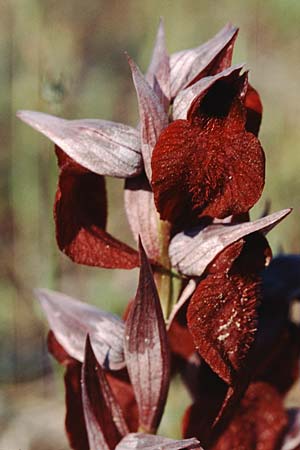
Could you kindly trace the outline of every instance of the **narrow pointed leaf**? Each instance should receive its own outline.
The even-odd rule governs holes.
[[[158,427],[164,408],[168,390],[170,373],[169,360],[169,353],[166,329],[159,299],[149,261],[141,244],[140,245],[141,268],[138,287],[135,299],[132,304],[127,318],[125,330],[125,357],[129,375],[135,394],[139,410],[140,427],[147,432],[154,432]]]
[[[154,90],[164,106],[166,111],[168,111],[169,104],[170,98],[170,69],[169,56],[166,49],[165,38],[165,34],[163,21],[161,18],[159,25],[155,45],[153,51],[152,58],[146,74],[146,79]]]
[[[88,441],[83,410],[81,387],[81,363],[76,362],[68,365],[64,376],[65,388],[65,398],[66,408],[65,427],[71,448],[75,450],[93,450],[93,448],[90,449]]]
[[[121,409],[114,396],[111,390],[102,368],[96,359],[89,338],[87,336],[85,351],[85,356],[84,363],[82,367],[82,396],[83,408],[90,448],[93,449],[113,450],[120,440],[129,432],[123,416]]]
[[[57,340],[62,346],[68,354],[77,360],[83,362],[84,356],[84,347],[87,334],[89,334],[96,357],[98,361],[103,367],[107,367],[113,370],[119,369],[125,366],[123,349],[124,329],[124,323],[116,316],[108,312],[105,312],[91,305],[81,302],[61,293],[44,289],[38,289],[35,293],[40,301],[49,322],[50,327],[54,333]]]
[[[159,222],[159,219],[154,202],[154,196],[148,181],[145,175],[140,175],[139,177],[125,180],[125,190],[124,194],[126,215],[134,237],[137,243],[140,235],[145,247],[146,252],[150,259],[158,262],[160,255],[160,243],[158,226]]]
[[[256,236],[245,244],[241,252],[241,246],[242,242],[238,241],[226,249],[215,259],[212,270],[205,279],[200,282],[189,304],[187,316],[189,329],[193,337],[197,350],[211,368],[215,372],[229,385],[234,385],[241,371],[245,369],[248,353],[254,341],[257,325],[257,309],[261,298],[260,279],[256,272],[256,260],[253,261],[253,251],[258,259],[264,260],[263,238]]]
[[[197,48],[185,50],[172,54],[170,58],[171,76],[171,93],[172,97],[176,96],[180,90],[193,83],[203,72],[203,76],[212,75],[227,68],[231,65],[231,59],[233,46],[238,30],[237,28],[229,24],[227,24],[221,31],[210,40]],[[210,72],[205,69],[210,69]]]
[[[212,76],[208,76],[201,79],[197,82],[189,87],[179,92],[174,101],[173,108],[173,120],[182,119],[187,119],[187,114],[190,107],[192,103],[197,99],[198,102],[204,97],[210,87],[217,81],[221,79],[225,79],[233,74],[239,74],[244,65],[239,65],[237,66],[232,66],[217,74]]]
[[[115,450],[177,450],[202,450],[199,441],[195,438],[180,440],[175,440],[164,437],[153,435],[141,433],[132,433],[125,437],[117,446]]]
[[[96,119],[68,120],[53,116],[44,113],[32,111],[19,111],[17,115],[23,121],[46,136],[58,146],[72,159],[85,168],[95,173],[102,175],[106,175],[124,178],[134,176],[142,171],[142,162],[140,150],[139,134],[137,130],[133,128],[122,124]]]
[[[172,239],[169,248],[169,254],[172,265],[180,272],[189,276],[198,276],[202,275],[206,268],[219,253],[232,243],[237,241],[243,237],[257,231],[265,232],[269,231],[288,215],[292,209],[285,209],[251,222],[246,222],[234,225],[228,224],[214,224],[204,227],[200,227],[179,233]],[[266,278],[270,272],[266,271]]]
[[[143,160],[144,160],[145,170],[149,180],[151,179],[151,158],[153,149],[161,132],[168,125],[168,117],[159,98],[153,89],[146,80],[132,59],[128,58],[137,95],[138,98],[139,112],[141,123],[140,127],[141,139],[141,145]]]
[[[138,253],[130,247],[116,239],[105,231],[106,221],[106,191],[103,177],[88,171],[68,157],[58,146],[56,150],[60,171],[59,182],[54,207],[54,215],[56,227],[56,236],[59,248],[69,256],[75,263],[108,268],[119,268],[130,269],[138,265]]]

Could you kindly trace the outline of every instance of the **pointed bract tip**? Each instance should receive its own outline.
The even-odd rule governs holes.
[[[239,32],[239,27],[235,25],[230,22],[226,23],[226,24],[223,29],[226,30],[231,30],[234,34]]]
[[[47,294],[51,293],[50,292],[48,289],[44,288],[34,288],[33,291],[33,293],[37,300],[42,304],[46,301]]]
[[[128,63],[130,67],[132,74],[133,75],[137,74],[137,73],[142,75],[140,70],[138,66],[130,55],[126,52],[125,53],[125,54],[127,58]]]
[[[124,53],[130,68],[132,73],[138,70],[137,66],[133,59],[126,50],[125,52],[124,50]]]
[[[30,110],[19,110],[16,112],[16,116],[23,121],[30,124],[36,122],[36,119],[41,118],[51,117],[60,120],[65,120],[61,118],[43,112]]]
[[[90,335],[91,334],[87,333],[85,343],[85,358],[84,358],[86,361],[86,356],[87,354],[91,354],[91,352],[94,356],[94,353],[91,342]]]
[[[142,241],[141,237],[139,234],[138,241],[138,246],[139,250],[140,260],[141,266],[143,262],[146,262],[150,264],[149,261],[149,260],[144,247]]]
[[[29,125],[34,126],[35,122],[34,118],[36,115],[43,114],[35,111],[27,110],[18,110],[15,116],[25,123]]]
[[[160,16],[159,22],[157,35],[161,35],[160,34],[164,37],[165,35],[165,31],[164,20],[163,16]]]

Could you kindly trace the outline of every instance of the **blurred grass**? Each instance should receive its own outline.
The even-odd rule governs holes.
[[[133,124],[137,122],[137,103],[124,53],[125,49],[138,63],[143,70],[147,67],[160,15],[164,17],[169,52],[198,45],[213,35],[228,21],[240,26],[240,33],[236,46],[234,62],[246,62],[250,70],[250,81],[260,92],[264,106],[264,117],[260,136],[267,156],[267,173],[265,193],[252,214],[257,217],[263,209],[266,200],[271,200],[271,211],[288,207],[294,207],[294,213],[269,236],[274,251],[299,252],[300,156],[299,98],[300,42],[299,32],[300,2],[295,0],[244,1],[232,0],[139,1],[135,0],[109,2],[96,0],[61,2],[54,0],[11,0],[2,2],[0,8],[0,131],[1,139],[0,168],[0,187],[2,194],[0,202],[1,253],[0,306],[0,380],[5,388],[10,384],[13,388],[0,395],[0,415],[7,427],[20,408],[12,392],[23,394],[21,382],[28,382],[49,372],[49,362],[44,345],[45,323],[31,292],[33,287],[40,286],[58,289],[117,312],[121,313],[136,287],[137,271],[108,271],[75,266],[58,252],[55,242],[52,215],[52,204],[56,185],[57,171],[51,143],[16,120],[15,115],[16,109],[36,109],[70,118],[95,117]],[[131,243],[122,204],[122,181],[108,180],[110,205],[109,226],[111,233]],[[178,412],[171,414],[181,404],[186,404],[186,397],[184,393],[176,396],[163,425],[163,431],[178,434],[179,426]],[[32,398],[47,399],[50,395],[40,382],[30,384]]]

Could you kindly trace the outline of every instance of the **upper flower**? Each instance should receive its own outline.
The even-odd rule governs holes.
[[[246,75],[240,75],[241,67],[230,68],[233,49],[238,30],[231,25],[225,26],[214,38],[197,48],[180,51],[169,56],[165,47],[164,32],[162,22],[159,27],[151,62],[144,77],[131,58],[128,58],[138,99],[140,122],[138,128],[97,119],[67,120],[41,113],[21,110],[17,116],[55,142],[60,172],[59,183],[54,207],[58,247],[76,262],[100,267],[131,268],[138,265],[138,253],[106,232],[107,209],[104,176],[125,177],[125,204],[130,225],[136,239],[141,235],[148,255],[154,262],[161,263],[161,244],[159,219],[154,202],[151,181],[160,218],[175,222],[185,208],[185,219],[205,213],[222,217],[227,214],[247,211],[258,198],[263,185],[263,155],[257,139],[246,131],[249,110],[256,112],[256,132],[259,125],[261,111],[259,97],[252,88],[250,108],[247,103],[249,87]],[[253,181],[249,181],[246,194],[241,194],[242,206],[237,207],[237,200],[230,200],[232,188],[240,193],[240,185],[246,169],[241,173],[231,167],[235,158],[241,159],[241,167],[248,162]],[[220,110],[212,105],[220,94],[225,101]],[[211,129],[216,129],[214,144],[210,143]],[[218,160],[218,164],[208,167],[211,159]],[[174,130],[183,136],[172,139]],[[224,204],[220,212],[215,205],[220,202]],[[163,148],[165,142],[172,156]],[[184,220],[185,224],[192,225],[194,221]],[[251,191],[251,200],[244,200]],[[206,169],[199,169],[203,164],[207,165]],[[188,119],[184,121],[173,120],[179,118]],[[226,170],[221,173],[223,164]],[[179,193],[178,199],[173,199]]]

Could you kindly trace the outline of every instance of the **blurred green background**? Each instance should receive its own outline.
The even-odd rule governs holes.
[[[52,206],[57,177],[56,163],[51,144],[44,138],[17,120],[14,113],[19,109],[34,109],[71,118],[102,118],[135,125],[137,121],[137,102],[124,52],[128,52],[144,71],[147,67],[160,16],[164,17],[168,48],[170,52],[198,45],[211,37],[229,21],[241,27],[235,50],[234,62],[247,62],[252,83],[260,92],[264,106],[264,116],[260,137],[267,155],[267,176],[264,194],[251,216],[256,218],[264,208],[266,200],[271,200],[271,211],[293,206],[295,212],[269,236],[274,251],[299,252],[300,158],[300,102],[299,85],[300,63],[300,38],[299,34],[300,4],[299,0],[187,0],[183,1],[133,0],[122,1],[80,0],[2,0],[0,8],[0,146],[1,193],[0,208],[1,251],[0,256],[1,275],[0,282],[0,448],[4,450],[67,449],[63,434],[63,391],[61,373],[54,372],[44,344],[47,327],[31,290],[36,286],[54,288],[120,313],[135,292],[137,271],[108,271],[76,266],[59,253],[55,241],[52,216]],[[122,182],[109,179],[109,231],[128,242],[132,242],[123,210]],[[177,395],[164,422],[162,432],[179,434],[179,415],[189,399]]]

